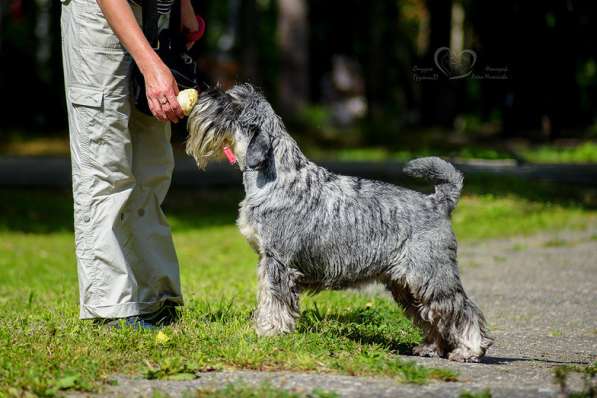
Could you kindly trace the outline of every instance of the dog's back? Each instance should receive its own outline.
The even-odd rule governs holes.
[[[409,163],[411,174],[428,172],[435,181],[441,181],[436,193],[428,195],[387,183],[349,176],[336,175],[312,163],[282,181],[274,181],[259,195],[268,197],[269,206],[252,206],[250,194],[242,206],[254,224],[268,226],[259,230],[260,239],[277,253],[283,263],[302,272],[304,286],[316,290],[325,288],[340,289],[384,277],[390,268],[397,266],[404,257],[410,239],[432,230],[437,239],[447,240],[446,244],[456,245],[449,223],[449,214],[456,199],[451,186],[450,174],[445,175],[444,170],[452,166],[438,158],[422,158]]]

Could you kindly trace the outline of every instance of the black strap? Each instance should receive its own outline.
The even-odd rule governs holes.
[[[175,34],[181,31],[181,7],[180,0],[174,0],[170,10],[169,24],[169,28],[172,33]]]
[[[159,19],[158,6],[158,0],[142,0],[142,16],[143,32],[148,41],[153,48],[157,48],[159,35],[158,24]],[[169,28],[172,33],[180,32],[181,26],[181,9],[180,0],[175,0],[171,6],[169,20]]]
[[[142,0],[142,16],[143,32],[149,43],[153,48],[157,48],[158,38],[158,23],[159,17],[157,5],[158,0]]]
[[[159,32],[158,25],[159,21],[158,0],[142,0],[142,14],[143,32],[147,39],[158,55],[170,70],[175,78],[179,88],[192,88],[199,87],[199,82],[206,79],[198,73],[197,65],[186,50],[184,36],[181,30],[181,19],[180,0],[174,0],[170,10],[170,20],[168,29],[163,29]],[[132,94],[136,107],[144,113],[150,115],[152,114],[147,103],[146,91],[144,77],[135,63],[132,73]]]

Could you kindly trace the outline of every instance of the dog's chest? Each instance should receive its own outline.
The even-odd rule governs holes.
[[[260,252],[261,243],[256,229],[250,222],[247,214],[247,210],[241,206],[237,223],[240,232],[245,238],[251,246],[256,252]]]

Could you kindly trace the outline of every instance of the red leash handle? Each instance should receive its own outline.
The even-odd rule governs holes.
[[[187,44],[190,44],[195,42],[202,38],[205,32],[206,26],[205,20],[200,16],[196,14],[196,19],[198,23],[198,30],[193,32],[187,32],[186,35],[186,40]]]

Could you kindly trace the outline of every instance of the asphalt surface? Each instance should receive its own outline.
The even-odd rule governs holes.
[[[597,187],[597,165],[593,164],[582,165],[566,164],[546,165],[518,165],[513,163],[497,161],[469,161],[465,162],[454,162],[455,166],[466,174],[489,174],[513,176],[535,180],[545,180],[554,182],[593,187]],[[65,157],[0,157],[0,187],[30,187],[67,188],[71,186],[70,167],[70,159]],[[237,167],[231,166],[224,162],[212,162],[205,171],[199,171],[191,157],[176,157],[176,165],[173,177],[173,187],[208,188],[241,186],[241,177]],[[403,163],[395,161],[373,162],[359,162],[330,161],[317,163],[336,173],[386,181],[394,181],[405,177],[402,171]]]

